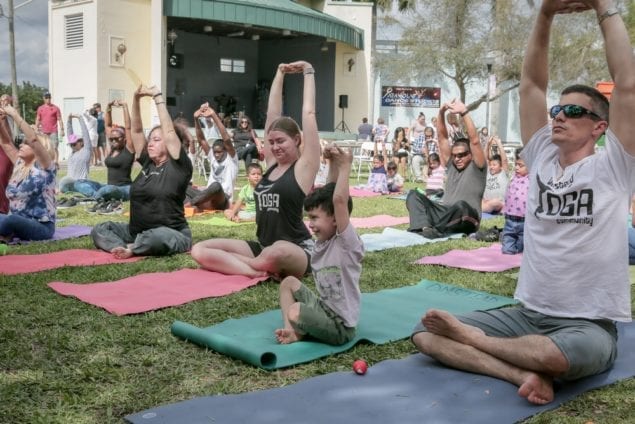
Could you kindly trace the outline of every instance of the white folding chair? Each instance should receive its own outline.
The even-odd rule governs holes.
[[[358,150],[353,152],[353,166],[356,170],[357,174],[357,181],[359,182],[361,174],[362,169],[365,163],[369,174],[372,166],[372,160],[374,152],[374,143],[369,141],[360,143]]]

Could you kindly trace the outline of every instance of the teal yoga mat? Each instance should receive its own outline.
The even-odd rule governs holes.
[[[336,353],[346,351],[359,342],[364,341],[376,344],[382,344],[406,338],[410,336],[412,330],[425,311],[430,308],[444,309],[454,313],[462,313],[479,309],[492,309],[516,303],[513,299],[428,280],[423,280],[416,285],[363,294],[360,319],[355,339],[345,345],[335,346],[313,341],[302,341],[287,345],[278,344],[274,335],[274,330],[283,326],[280,310],[274,310],[239,319],[231,319],[210,327],[202,328],[180,321],[175,321],[171,328],[173,335],[229,356],[240,359],[255,366],[270,370],[307,362]]]

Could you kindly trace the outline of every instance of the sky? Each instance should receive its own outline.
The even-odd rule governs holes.
[[[25,0],[14,0],[14,7],[17,7],[14,15],[17,81],[19,86],[24,81],[28,81],[42,87],[48,87],[48,0],[33,0],[29,2]],[[9,25],[7,17],[0,17],[0,82],[7,85],[11,85],[11,75],[9,49]],[[1,5],[5,15],[8,14],[8,0],[0,0]],[[20,7],[21,3],[25,5]]]

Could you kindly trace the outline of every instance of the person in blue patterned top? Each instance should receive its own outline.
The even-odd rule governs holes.
[[[53,238],[55,230],[56,207],[55,202],[55,188],[56,168],[54,160],[55,154],[47,137],[37,135],[12,106],[6,105],[0,108],[0,146],[15,166],[5,193],[9,201],[9,214],[0,214],[0,241],[9,241],[16,237],[22,240],[44,240]],[[7,117],[11,117],[25,135],[24,140],[17,149],[13,143]]]

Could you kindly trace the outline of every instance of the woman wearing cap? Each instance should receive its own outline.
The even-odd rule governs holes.
[[[91,235],[96,246],[111,253],[118,258],[128,258],[134,256],[160,256],[185,252],[190,249],[192,237],[191,231],[185,218],[183,204],[187,187],[192,175],[193,168],[169,114],[162,94],[157,87],[142,85],[135,91],[132,108],[132,125],[131,134],[136,160],[142,165],[142,170],[132,184],[130,191],[130,223],[108,222],[99,224],[93,228]],[[160,124],[151,129],[147,141],[144,135],[139,102],[142,97],[152,97],[158,112]]]
[[[7,241],[17,238],[24,240],[47,240],[53,237],[55,230],[56,209],[55,204],[55,184],[56,168],[54,160],[55,154],[46,136],[37,136],[34,130],[24,121],[13,107],[7,104],[0,107],[0,146],[13,164],[14,168],[6,190],[7,197],[9,201],[9,214],[0,214],[0,240]],[[23,141],[18,150],[14,145],[7,119],[7,115],[13,119],[25,136]]]
[[[62,193],[79,191],[75,186],[76,182],[83,180],[88,181],[89,170],[92,151],[92,147],[88,128],[84,120],[77,114],[68,114],[67,126],[68,134],[67,139],[72,151],[70,156],[67,161],[67,175],[60,180],[59,184],[59,188]],[[72,123],[73,118],[78,119],[81,129],[81,136],[75,135]]]
[[[308,62],[300,61],[292,63],[279,65],[271,87],[268,105],[266,125],[265,159],[268,170],[254,190],[256,205],[257,241],[250,241],[226,239],[211,239],[196,244],[192,250],[192,256],[203,268],[227,274],[239,274],[253,277],[271,275],[280,278],[290,275],[301,277],[310,270],[309,255],[313,247],[313,241],[303,221],[303,201],[313,185],[320,164],[320,145],[316,119],[314,69]],[[302,131],[294,120],[282,115],[282,91],[285,75],[303,73]]]

